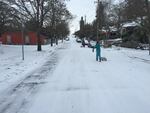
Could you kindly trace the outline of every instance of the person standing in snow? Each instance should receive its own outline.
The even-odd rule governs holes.
[[[101,46],[99,41],[97,41],[95,46],[96,50],[96,61],[98,61],[98,59],[101,63]]]
[[[83,37],[82,42],[82,47],[85,47],[85,42]]]

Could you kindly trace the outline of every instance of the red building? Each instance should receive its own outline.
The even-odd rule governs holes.
[[[4,32],[6,33],[2,34],[0,41],[3,43],[1,44],[8,44],[17,45],[21,45],[23,42],[24,40],[24,44],[31,45],[36,45],[37,43],[37,34],[34,32],[29,32],[24,34],[24,38],[22,38],[22,33],[20,32]],[[46,40],[47,41],[45,36],[41,35],[40,34],[41,44],[46,44]]]

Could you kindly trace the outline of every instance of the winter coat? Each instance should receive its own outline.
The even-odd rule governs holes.
[[[95,46],[96,50],[96,53],[99,54],[100,54],[101,50],[101,45],[98,43],[97,42]]]

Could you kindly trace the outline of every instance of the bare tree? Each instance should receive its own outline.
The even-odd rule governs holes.
[[[37,50],[40,51],[42,50],[41,43],[40,34],[43,29],[48,28],[52,35],[50,35],[56,39],[58,35],[56,34],[58,30],[56,30],[56,26],[61,24],[64,20],[66,24],[65,24],[67,27],[70,21],[73,17],[69,11],[68,10],[66,6],[66,1],[69,1],[67,0],[5,0],[5,2],[4,3],[9,5],[9,6],[14,9],[19,13],[15,16],[17,16],[19,20],[20,18],[19,22],[24,24],[30,29],[28,30],[33,30],[37,32]],[[57,40],[56,41],[56,45],[57,44]],[[48,26],[50,27],[47,27]]]
[[[120,31],[121,24],[124,20],[123,15],[124,8],[125,6],[124,2],[120,2],[122,3],[116,4],[111,6],[111,9],[109,14],[109,18],[110,24],[117,27],[118,31]]]
[[[10,28],[12,28],[16,30],[17,28],[18,30],[19,24],[19,19],[17,15],[18,14],[17,10],[16,10],[12,7],[9,6],[9,5],[2,1],[0,1],[0,27],[1,25],[0,30],[0,34],[1,34],[6,31],[10,30]]]
[[[49,17],[47,21],[48,25],[50,26],[52,31],[51,34],[51,42],[53,41],[53,37],[56,41],[56,44],[58,44],[57,40],[57,36],[58,36],[56,31],[58,31],[56,26],[60,25],[61,23],[65,21],[65,23],[67,23],[73,18],[71,14],[67,9],[65,2],[67,0],[51,0],[49,3],[50,8],[51,6],[51,12],[50,10],[51,14],[50,12]],[[53,45],[52,42],[51,45]]]
[[[145,8],[145,0],[125,0],[125,6],[124,15],[127,20],[136,20],[137,18],[141,18],[141,20],[143,20],[143,16],[144,17],[146,13]]]
[[[20,18],[22,22],[25,20],[31,20],[31,19],[36,21],[36,26],[37,26],[36,28],[38,40],[37,38],[37,50],[40,51],[42,50],[41,44],[40,33],[42,27],[43,27],[45,19],[46,19],[46,17],[50,10],[49,3],[50,0],[7,0],[8,3],[11,4],[12,7],[16,8],[16,10],[18,10],[20,14]]]

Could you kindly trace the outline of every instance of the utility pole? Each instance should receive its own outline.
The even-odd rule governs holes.
[[[97,16],[96,14],[97,21],[96,19],[97,23],[97,41],[99,38],[98,39],[99,32],[99,26],[100,22],[99,24],[100,15],[99,12],[100,14],[99,9],[100,11],[99,3],[100,5],[100,0],[98,0],[93,3],[97,3]]]
[[[22,39],[22,60],[24,60],[24,25],[22,21],[22,29],[21,27],[22,31],[21,29]]]
[[[146,6],[147,15],[148,21],[148,26],[147,30],[148,34],[149,46],[149,56],[150,54],[150,15],[149,4],[149,0],[145,0]]]

